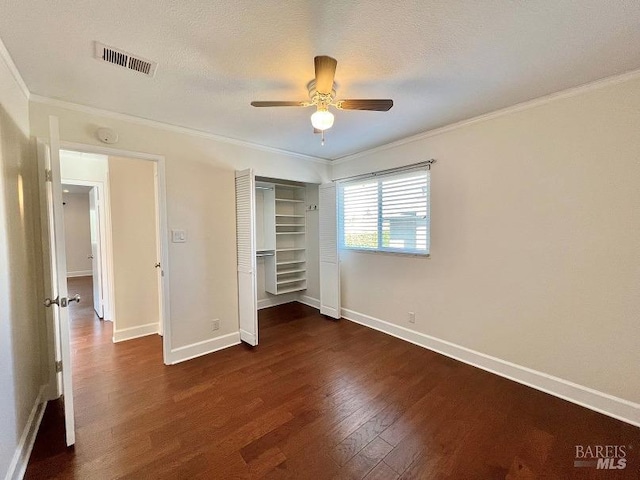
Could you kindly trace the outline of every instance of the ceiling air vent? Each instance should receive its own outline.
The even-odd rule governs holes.
[[[99,42],[95,42],[95,57],[106,62],[110,63],[132,70],[139,72],[152,77],[154,76],[157,68],[157,62],[153,62],[119,49],[105,45]]]

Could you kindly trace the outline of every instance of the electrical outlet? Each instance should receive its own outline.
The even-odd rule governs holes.
[[[415,324],[415,313],[413,312],[408,312],[408,319],[409,323]]]
[[[214,319],[211,323],[211,327],[212,331],[216,331],[219,330],[220,326],[220,320],[218,319]]]

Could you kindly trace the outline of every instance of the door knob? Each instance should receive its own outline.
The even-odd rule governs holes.
[[[59,297],[57,297],[53,300],[49,298],[46,298],[43,303],[45,307],[50,307],[54,304],[59,306]]]
[[[77,294],[70,298],[62,297],[63,298],[57,297],[53,300],[49,298],[46,298],[43,303],[45,307],[50,307],[54,304],[60,307],[67,307],[69,303],[73,302],[80,303],[81,297],[79,294]]]

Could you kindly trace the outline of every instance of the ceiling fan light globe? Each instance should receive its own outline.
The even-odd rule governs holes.
[[[320,130],[326,130],[332,127],[334,122],[334,115],[330,112],[326,110],[318,110],[311,115],[311,122],[314,128]]]

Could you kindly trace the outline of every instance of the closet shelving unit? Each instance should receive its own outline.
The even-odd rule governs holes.
[[[273,214],[264,218],[265,232],[273,232],[274,255],[265,256],[265,290],[269,293],[276,295],[305,290],[307,285],[306,270],[306,218],[305,187],[297,185],[273,183],[274,192],[273,201],[273,210],[265,206],[265,213],[272,210]],[[268,222],[274,222],[272,230]]]

